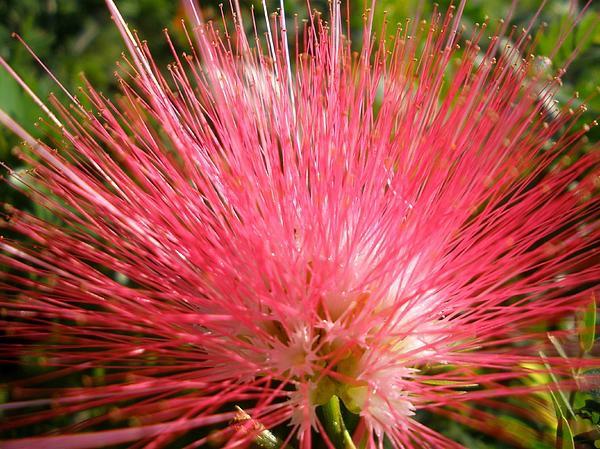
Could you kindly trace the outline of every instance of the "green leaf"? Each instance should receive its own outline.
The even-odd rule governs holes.
[[[565,412],[561,406],[561,402],[556,396],[552,390],[549,390],[550,396],[551,397],[555,412],[558,420],[564,419]]]
[[[572,432],[569,425],[568,421],[563,417],[561,421],[562,439],[561,437],[562,442],[561,449],[575,449],[574,441]]]
[[[588,353],[592,350],[595,340],[596,317],[597,315],[595,295],[593,295],[592,300],[582,317],[579,338],[580,336],[580,345],[583,352]]]
[[[560,425],[560,419],[569,416],[575,418],[576,416],[565,393],[560,389],[558,380],[554,374],[552,373],[550,365],[546,362],[546,358],[543,352],[540,351],[540,355],[544,360],[544,365],[545,365],[549,375],[556,386],[556,390],[549,389],[548,392],[550,393]],[[562,349],[561,345],[557,347],[558,341],[552,337],[549,337],[552,343],[554,343],[556,348],[560,348],[559,353]]]

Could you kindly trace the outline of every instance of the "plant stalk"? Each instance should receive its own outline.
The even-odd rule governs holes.
[[[342,414],[339,397],[334,394],[329,401],[323,406],[324,424],[327,434],[336,449],[357,449],[345,425]]]

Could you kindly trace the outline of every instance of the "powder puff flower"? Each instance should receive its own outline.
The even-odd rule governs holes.
[[[239,408],[262,429],[277,429],[290,444],[309,448],[316,438],[332,443],[319,410],[336,403],[358,419],[349,446],[382,447],[385,438],[396,448],[454,448],[463,447],[419,422],[420,410],[460,419],[484,401],[531,390],[518,382],[534,372],[547,337],[541,331],[587,303],[600,274],[592,259],[598,255],[596,154],[584,154],[566,168],[556,161],[580,149],[582,132],[570,128],[582,111],[570,103],[550,110],[560,79],[532,75],[533,45],[527,30],[507,32],[508,24],[482,25],[468,39],[460,34],[460,9],[399,27],[393,38],[373,45],[371,15],[366,16],[363,42],[356,53],[344,35],[339,3],[332,6],[330,24],[313,15],[291,46],[282,9],[263,40],[248,41],[238,11],[235,29],[224,35],[203,20],[192,2],[187,5],[195,24],[188,32],[191,48],[164,71],[156,67],[145,44],[130,32],[112,0],[107,4],[129,50],[128,65],[117,75],[123,95],[111,101],[88,85],[66,105],[52,98],[48,107],[31,94],[47,115],[41,124],[47,138],[37,141],[2,111],[0,120],[23,139],[34,171],[20,178],[28,195],[52,213],[50,222],[12,208],[8,231],[0,242],[0,262],[4,265],[1,357],[30,357],[54,369],[12,384],[0,429],[12,432],[1,448],[90,448],[129,443],[137,447],[163,447],[175,441],[190,449],[218,440],[233,446],[256,436],[239,424]],[[558,375],[578,362],[547,357]],[[76,374],[82,385],[56,388],[55,380]],[[469,424],[492,433],[495,428],[474,412]],[[34,426],[41,435],[19,439],[19,429]],[[48,421],[61,428],[44,435]]]

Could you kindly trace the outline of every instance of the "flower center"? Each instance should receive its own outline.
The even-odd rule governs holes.
[[[402,386],[417,370],[411,365],[411,357],[405,355],[426,344],[418,335],[395,334],[396,327],[403,327],[407,318],[401,319],[388,329],[389,336],[384,336],[382,317],[376,317],[378,310],[368,303],[371,294],[364,292],[352,295],[330,295],[323,299],[323,311],[319,315],[320,320],[310,326],[304,324],[286,336],[285,341],[278,339],[271,351],[271,361],[278,372],[296,382],[298,393],[308,387],[297,400],[306,404],[306,392],[311,409],[327,404],[333,396],[338,396],[350,412],[388,420],[398,416],[409,416],[415,412],[407,391]]]

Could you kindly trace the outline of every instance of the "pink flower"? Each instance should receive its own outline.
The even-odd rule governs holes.
[[[23,180],[31,197],[48,208],[55,219],[49,222],[15,210],[8,229],[21,237],[2,239],[0,261],[5,266],[1,321],[10,339],[1,344],[1,354],[38,356],[55,370],[14,384],[11,401],[0,406],[10,419],[0,424],[2,430],[31,426],[64,416],[64,427],[48,436],[0,441],[1,448],[90,448],[122,443],[161,448],[186,432],[201,429],[186,447],[197,447],[215,438],[215,429],[227,429],[238,405],[265,428],[285,429],[292,443],[308,448],[315,437],[329,441],[315,410],[338,396],[348,411],[361,416],[353,436],[355,443],[381,448],[384,434],[397,448],[454,448],[463,447],[421,424],[415,414],[421,409],[460,419],[465,408],[477,410],[478,402],[532,390],[517,382],[534,372],[547,337],[536,324],[553,324],[587,302],[600,274],[592,259],[598,255],[599,226],[591,218],[598,210],[596,153],[584,155],[566,169],[557,159],[578,150],[583,132],[569,129],[581,112],[570,103],[558,108],[552,100],[560,79],[532,75],[533,49],[526,33],[505,35],[505,23],[489,35],[482,25],[467,41],[458,34],[460,13],[434,14],[430,22],[409,24],[374,48],[368,16],[362,48],[354,55],[344,34],[338,4],[328,25],[312,17],[295,54],[291,54],[282,20],[257,47],[246,39],[239,21],[229,41],[199,20],[191,36],[197,41],[187,57],[177,55],[166,76],[155,66],[144,43],[131,35],[112,0],[107,3],[130,51],[131,75],[119,79],[124,97],[111,101],[88,85],[71,109],[51,98],[52,111],[45,107],[47,140],[38,142],[2,112],[0,119],[27,142],[36,172]],[[84,378],[82,387],[48,388],[43,383],[78,372]],[[584,361],[547,358],[559,374]],[[248,430],[221,434],[231,443],[249,441]],[[472,426],[494,432],[489,423],[473,418]]]

